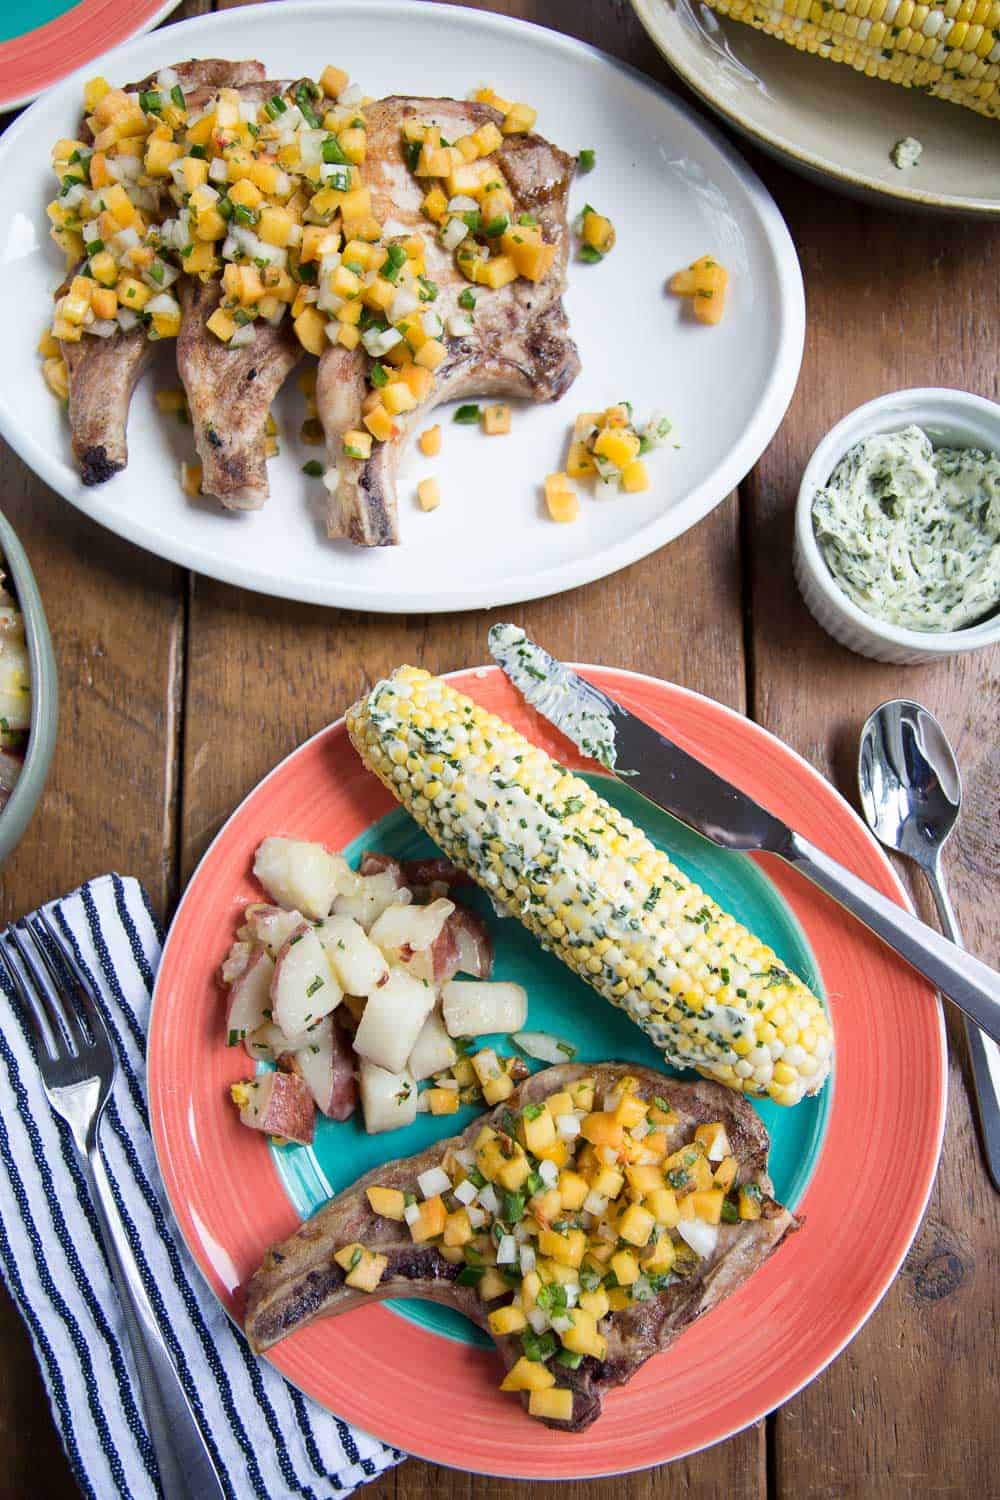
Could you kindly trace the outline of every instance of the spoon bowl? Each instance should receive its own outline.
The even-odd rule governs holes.
[[[955,757],[939,721],[925,708],[911,700],[895,699],[881,705],[868,717],[861,734],[858,771],[860,799],[866,820],[880,842],[928,869],[933,867],[960,814],[962,792],[960,773]]]

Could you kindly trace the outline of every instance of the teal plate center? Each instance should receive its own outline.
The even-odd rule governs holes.
[[[494,978],[521,982],[529,994],[528,1028],[552,1033],[576,1046],[576,1062],[626,1061],[676,1073],[635,1025],[541,947],[517,921],[497,918],[483,892],[472,888],[461,892],[462,901],[478,910],[492,931],[496,957]],[[747,855],[719,849],[614,779],[590,774],[586,779],[618,809],[633,821],[718,903],[774,949],[777,955],[822,996],[817,966],[800,925],[771,882]],[[421,1152],[436,1140],[461,1132],[478,1113],[470,1108],[448,1117],[419,1116],[409,1128],[370,1137],[365,1133],[360,1111],[343,1124],[319,1116],[313,1146],[270,1147],[275,1169],[296,1211],[303,1219],[379,1163]],[[800,1201],[815,1167],[826,1129],[832,1086],[829,1082],[821,1094],[788,1109],[766,1100],[752,1100],[771,1136],[770,1169],[777,1198],[792,1209]],[[343,852],[354,865],[367,847],[405,860],[438,852],[429,838],[401,807],[376,822]],[[410,1299],[386,1302],[396,1313],[438,1334],[469,1344],[490,1344],[488,1338],[459,1313],[422,1300]],[[506,1037],[491,1037],[484,1042],[509,1053],[516,1050]]]
[[[6,0],[6,4],[0,10],[0,44],[34,31],[74,9],[79,0]]]

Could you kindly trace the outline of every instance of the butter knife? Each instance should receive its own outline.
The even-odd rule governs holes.
[[[988,1035],[1000,1043],[1000,975],[858,877],[784,823],[781,819],[531,641],[518,626],[496,625],[489,632],[489,647],[495,660],[527,702],[587,754],[648,799],[723,849],[770,852],[786,861],[857,918],[952,1001]]]

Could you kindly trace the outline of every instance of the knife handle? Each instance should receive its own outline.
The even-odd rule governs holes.
[[[989,1036],[1000,1043],[1000,975],[890,899],[882,895],[801,836],[793,833],[780,852],[787,861],[842,905],[948,997]]]

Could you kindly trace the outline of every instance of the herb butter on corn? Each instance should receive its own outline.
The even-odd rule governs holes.
[[[819,999],[767,947],[721,909],[634,826],[591,788],[498,718],[426,671],[403,666],[350,709],[346,717],[350,737],[361,758],[430,834],[439,847],[605,998],[626,1011],[675,1066],[690,1067],[737,1090],[788,1105],[820,1090],[829,1072],[833,1048],[832,1027]]]

